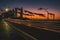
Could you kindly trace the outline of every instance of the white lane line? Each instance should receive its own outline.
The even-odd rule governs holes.
[[[40,29],[38,28],[42,29],[51,31],[60,33],[60,31],[58,30],[54,30],[53,28],[51,29],[47,27],[41,28],[36,26],[32,26],[33,27],[37,28]],[[31,26],[31,24],[29,24],[27,25],[26,26],[32,27]],[[14,23],[20,24],[22,23],[19,23],[15,21],[15,23],[13,20]],[[10,20],[9,22],[11,22]]]
[[[23,31],[18,28],[15,27],[11,24],[8,25],[12,25],[13,28],[20,32],[28,37],[29,37],[34,40],[39,40],[35,38],[29,34]]]

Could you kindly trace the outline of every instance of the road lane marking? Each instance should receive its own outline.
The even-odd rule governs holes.
[[[11,29],[9,25],[3,20],[2,21],[3,26],[2,26],[4,30],[4,33],[7,38],[8,39],[10,35],[10,31]]]
[[[34,40],[39,40],[35,38],[29,34],[15,27],[11,24],[8,25],[10,25],[15,29],[18,31],[31,38]]]
[[[42,24],[42,28],[41,27],[40,25],[40,27],[36,25],[34,26],[32,22],[32,24],[30,23],[28,24],[27,22],[27,25],[23,23],[22,22],[20,23],[25,25],[31,27],[31,26],[35,28],[39,28],[38,29],[40,28],[41,29],[47,30],[55,32],[59,32],[60,34],[60,30],[57,30],[53,28],[48,27],[45,25],[43,26]],[[16,23],[21,24],[19,23],[17,21],[17,20],[15,21],[12,22],[14,23]],[[12,20],[8,21],[11,22],[11,21]],[[45,27],[44,28],[44,26],[45,26]]]

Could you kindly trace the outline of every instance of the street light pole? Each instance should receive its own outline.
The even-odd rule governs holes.
[[[49,12],[45,9],[47,13],[47,20],[49,20]]]
[[[55,18],[55,13],[53,16],[53,21]]]
[[[47,13],[47,20],[49,20],[49,11],[48,13],[47,9],[43,8],[39,8],[38,10],[45,10]]]

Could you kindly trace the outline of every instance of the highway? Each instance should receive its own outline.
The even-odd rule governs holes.
[[[0,32],[2,33],[0,35],[1,36],[1,40],[37,40],[36,38],[33,37],[34,37],[28,34],[29,34],[19,29],[14,26],[13,25],[6,22],[4,20],[1,20],[1,23],[0,24],[1,24],[1,27],[2,27]],[[1,32],[2,31],[2,32]]]
[[[48,31],[59,32],[60,34],[60,21],[38,21],[30,20],[26,20],[14,19],[5,19],[5,21],[14,23],[21,24],[31,27],[33,27],[39,29],[50,30]]]
[[[29,24],[25,22],[20,21],[22,22],[17,21],[20,23],[18,24],[15,20],[14,22],[10,20],[9,21],[7,20],[2,19],[4,20],[0,20],[0,40],[60,40],[60,32],[58,30],[57,32],[53,31],[46,30],[42,29],[39,28],[39,29],[35,27],[29,26],[31,25],[27,26]],[[27,25],[24,25],[25,23]],[[23,22],[24,24],[22,24]]]

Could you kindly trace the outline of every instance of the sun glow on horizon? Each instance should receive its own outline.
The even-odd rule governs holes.
[[[41,10],[28,10],[34,13],[44,14],[45,16],[45,17],[34,14],[33,13],[34,16],[23,15],[23,17],[31,19],[38,19],[36,20],[40,19],[38,20],[43,19],[47,19],[47,12],[44,10],[39,11]],[[50,10],[48,11],[54,14],[55,14],[55,20],[59,20],[58,19],[60,20],[60,13],[58,11],[54,10]],[[49,19],[53,19],[54,18],[50,15],[49,14]],[[20,16],[19,12],[18,15],[17,13],[18,17]],[[30,13],[25,13],[24,11],[24,14],[28,14]]]

